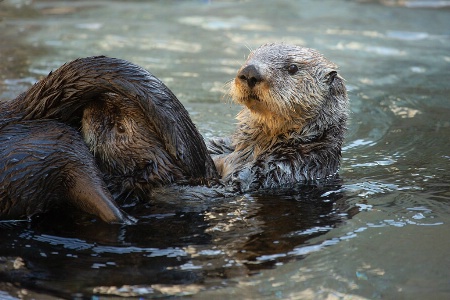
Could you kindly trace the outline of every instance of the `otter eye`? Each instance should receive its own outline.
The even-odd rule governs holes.
[[[117,127],[117,131],[120,133],[124,133],[125,132],[125,128],[122,124],[118,124]]]
[[[290,75],[295,75],[293,74],[297,73],[298,70],[298,66],[294,64],[291,64],[288,68],[287,70]]]

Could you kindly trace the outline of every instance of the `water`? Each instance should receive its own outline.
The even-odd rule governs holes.
[[[104,54],[129,60],[148,69],[167,84],[182,101],[205,137],[224,136],[234,129],[234,116],[239,109],[224,94],[224,85],[233,77],[249,51],[266,42],[283,41],[315,48],[339,65],[348,85],[352,112],[344,150],[340,182],[321,187],[300,187],[272,195],[258,194],[240,196],[230,200],[211,199],[187,204],[158,202],[135,208],[130,212],[141,220],[136,226],[112,226],[89,221],[75,226],[57,219],[51,226],[46,222],[0,222],[0,298],[13,299],[21,297],[42,299],[69,298],[107,299],[122,296],[153,298],[189,295],[195,299],[450,299],[450,149],[450,88],[450,11],[445,1],[276,1],[132,1],[122,2],[100,1],[9,1],[0,2],[0,99],[13,98],[51,70],[77,57]]]

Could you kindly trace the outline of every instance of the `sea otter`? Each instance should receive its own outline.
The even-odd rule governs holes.
[[[0,141],[4,144],[0,151],[0,219],[25,218],[44,212],[66,201],[83,210],[98,216],[108,222],[123,222],[128,219],[118,208],[114,200],[123,194],[127,197],[139,196],[154,187],[179,181],[188,182],[204,182],[210,178],[217,178],[217,172],[204,142],[183,106],[163,83],[147,71],[127,61],[105,57],[91,57],[75,60],[57,69],[14,100],[0,103]],[[81,129],[85,144],[80,133],[70,128]],[[112,196],[105,186],[114,192]]]
[[[224,184],[233,186],[241,192],[250,191],[262,188],[273,188],[303,182],[314,182],[334,176],[337,172],[340,164],[341,152],[348,114],[348,98],[343,78],[337,73],[337,66],[315,50],[298,46],[277,43],[264,45],[250,53],[249,57],[239,70],[230,88],[230,94],[234,102],[244,106],[237,116],[237,128],[230,138],[212,140],[209,144],[209,149]]]

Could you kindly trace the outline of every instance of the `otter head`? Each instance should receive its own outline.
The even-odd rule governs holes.
[[[85,142],[93,153],[100,168],[106,175],[120,177],[123,181],[132,180],[131,185],[142,184],[158,185],[170,183],[175,179],[182,176],[180,169],[172,164],[172,159],[155,133],[153,126],[145,114],[145,109],[140,107],[139,103],[112,93],[106,93],[97,101],[88,104],[84,109],[81,124],[81,131]]]
[[[251,52],[247,60],[239,70],[231,85],[230,94],[235,102],[245,105],[247,107],[238,116],[238,120],[252,123],[266,132],[274,135],[293,131],[301,131],[310,123],[318,124],[316,118],[323,119],[318,123],[331,123],[340,118],[347,116],[347,96],[343,80],[337,73],[337,67],[318,52],[312,49],[284,44],[266,44]]]

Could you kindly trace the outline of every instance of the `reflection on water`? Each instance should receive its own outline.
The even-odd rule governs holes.
[[[87,219],[68,224],[64,221],[0,222],[0,297],[53,297],[72,298],[99,295],[137,296],[149,298],[165,295],[187,295],[207,299],[228,298],[297,299],[353,298],[360,299],[445,299],[450,297],[449,246],[446,237],[450,235],[450,152],[450,108],[448,83],[450,60],[449,12],[444,1],[406,1],[282,0],[275,5],[269,1],[130,1],[126,2],[54,1],[9,1],[0,2],[0,57],[0,100],[13,98],[51,70],[74,58],[102,54],[127,59],[148,69],[166,83],[187,108],[205,138],[228,135],[234,128],[233,118],[238,110],[224,94],[227,82],[232,78],[250,50],[263,43],[280,40],[318,49],[340,66],[348,85],[352,112],[343,155],[341,182],[319,187],[303,187],[270,193],[257,193],[229,199],[209,199],[195,203],[159,202],[128,209],[141,220],[134,226],[107,226]]]
[[[138,290],[140,295],[157,295],[163,293],[168,286],[178,286],[176,290],[183,293],[195,286],[198,290],[229,285],[221,281],[231,278],[256,274],[263,268],[271,268],[320,249],[323,244],[304,246],[308,241],[333,229],[346,217],[345,204],[339,185],[331,185],[323,187],[303,186],[285,192],[281,195],[248,195],[231,199],[212,200],[199,209],[160,204],[155,206],[134,208],[142,217],[136,226],[115,226],[89,222],[85,224],[66,224],[61,220],[52,223],[47,220],[30,224],[26,222],[3,222],[0,227],[7,234],[0,238],[3,259],[7,265],[0,274],[2,280],[19,282],[25,288],[49,290],[52,294],[68,297],[71,291],[77,291],[87,295],[94,293],[112,293],[118,295],[130,295]],[[147,287],[141,291],[143,283]]]

